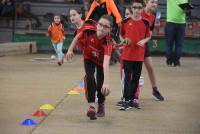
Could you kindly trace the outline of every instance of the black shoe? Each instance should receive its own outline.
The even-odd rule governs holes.
[[[129,108],[130,110],[129,103],[128,101],[123,101],[122,105],[119,110],[124,111],[128,110]]]
[[[105,115],[105,107],[104,103],[99,103],[101,104],[98,104],[97,117],[104,117]]]
[[[154,98],[159,101],[164,101],[164,98],[161,94],[157,89],[153,89],[153,93],[152,93]]]
[[[123,102],[122,100],[120,101],[118,101],[116,105],[118,106],[122,106]]]
[[[179,66],[181,66],[180,61],[174,61],[174,67]]]
[[[62,65],[61,62],[57,62],[57,63],[60,67]]]
[[[133,99],[135,100],[131,100],[129,103],[129,107],[132,108],[134,107],[138,109],[141,109],[141,107],[139,103],[139,100],[137,99]]]
[[[173,61],[170,59],[168,59],[167,58],[166,63],[168,66],[172,66]]]

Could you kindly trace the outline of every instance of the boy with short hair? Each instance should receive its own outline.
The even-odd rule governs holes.
[[[120,110],[125,110],[129,109],[133,107],[140,108],[139,103],[135,98],[136,91],[138,87],[139,81],[140,75],[141,77],[142,66],[144,59],[145,48],[146,46],[145,44],[149,41],[151,33],[150,32],[148,21],[142,19],[141,13],[143,6],[142,2],[138,0],[137,1],[135,0],[132,4],[131,8],[133,13],[131,17],[126,19],[122,21],[121,30],[121,36],[124,43],[126,44],[122,52],[121,58],[123,61],[123,67],[125,76],[124,85],[124,91],[123,96],[124,100]]]

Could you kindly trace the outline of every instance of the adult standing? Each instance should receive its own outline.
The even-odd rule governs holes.
[[[182,9],[179,5],[180,4],[186,3],[189,1],[187,0],[167,0],[167,21],[165,29],[166,45],[166,61],[167,65],[173,66],[172,65],[176,66],[180,66],[181,65],[180,60],[181,57],[183,44],[184,40],[186,23],[186,10]],[[175,49],[174,51],[172,50]]]

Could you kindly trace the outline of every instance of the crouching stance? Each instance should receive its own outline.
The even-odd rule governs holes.
[[[87,100],[89,104],[89,108],[87,112],[87,116],[92,120],[98,119],[96,118],[105,116],[105,98],[109,93],[109,63],[112,50],[112,43],[109,35],[111,30],[113,20],[111,19],[113,18],[107,15],[103,15],[97,23],[91,20],[87,20],[83,25],[82,31],[78,34],[76,36],[72,42],[70,46],[66,55],[67,60],[71,60],[73,56],[73,49],[77,43],[82,45],[84,61],[84,66],[86,75],[85,76],[85,86],[86,90],[85,93]],[[98,102],[97,111],[95,105],[96,91],[97,93]],[[96,79],[94,75],[96,70]]]

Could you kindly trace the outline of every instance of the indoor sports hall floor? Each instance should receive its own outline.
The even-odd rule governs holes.
[[[150,83],[148,79],[146,69],[143,67],[143,75],[145,79],[145,83],[142,89],[141,102],[142,106],[141,110],[134,109],[124,112],[118,110],[116,103],[120,97],[119,64],[110,67],[110,84],[111,94],[107,97],[106,104],[106,117],[98,119],[94,121],[89,120],[86,116],[86,112],[88,107],[82,90],[79,95],[69,95],[68,93],[75,87],[77,83],[83,80],[84,72],[82,58],[80,55],[76,55],[72,63],[66,63],[60,67],[53,61],[48,59],[52,55],[38,54],[31,55],[11,56],[0,57],[0,134],[200,134],[200,62],[200,58],[182,58],[182,67],[170,67],[166,66],[164,57],[153,57],[159,88],[166,100],[162,102],[156,101],[152,98]],[[31,114],[33,114],[40,109],[43,104],[50,104],[56,109],[50,110],[42,110],[49,116],[45,117],[36,117]],[[38,125],[30,126],[23,126],[22,123],[26,119],[31,119]]]

